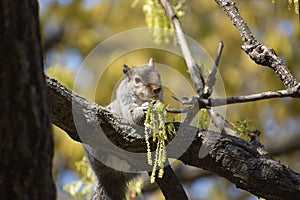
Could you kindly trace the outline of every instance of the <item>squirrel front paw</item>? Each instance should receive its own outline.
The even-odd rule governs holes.
[[[144,109],[142,110],[146,112],[147,111],[150,104],[151,103],[152,105],[156,105],[157,103],[161,102],[161,101],[157,99],[158,100],[155,100],[151,102],[150,103],[148,102],[143,103],[141,106],[141,108]]]
[[[139,107],[145,112],[147,111],[149,106],[149,102],[146,102],[144,103]]]

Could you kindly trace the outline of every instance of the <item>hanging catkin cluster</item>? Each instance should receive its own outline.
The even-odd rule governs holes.
[[[172,39],[174,43],[176,43],[176,39],[173,25],[172,23],[167,16],[164,9],[159,0],[145,0],[144,2],[143,9],[145,16],[145,20],[147,24],[148,27],[153,28],[152,33],[154,38],[154,42],[159,43],[163,42],[168,44]],[[182,17],[185,13],[185,0],[173,0],[172,3],[174,9],[176,13],[177,17]]]
[[[144,123],[145,127],[145,138],[147,146],[147,157],[149,165],[153,165],[151,177],[150,182],[154,184],[157,167],[159,168],[158,177],[162,178],[164,171],[164,164],[166,161],[167,156],[166,147],[166,142],[168,139],[168,133],[175,134],[175,130],[172,123],[166,125],[166,121],[167,115],[166,106],[161,102],[154,104],[153,100],[149,105],[148,109],[146,113],[146,118]],[[153,161],[152,157],[149,140],[152,135],[153,141],[157,146],[155,152],[154,159]]]

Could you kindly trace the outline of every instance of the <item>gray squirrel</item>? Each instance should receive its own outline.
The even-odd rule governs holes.
[[[137,125],[142,126],[144,125],[145,113],[150,102],[154,99],[161,101],[163,100],[163,93],[161,80],[159,72],[154,67],[154,60],[151,58],[148,65],[144,66],[130,68],[124,64],[123,71],[125,75],[125,79],[120,84],[116,92],[116,98],[107,107],[111,112],[123,118],[126,122]],[[105,165],[95,158],[87,151],[87,156],[91,166],[98,180],[96,190],[92,197],[93,200],[121,200],[126,199],[127,183],[137,176],[137,174],[124,172],[113,169]]]

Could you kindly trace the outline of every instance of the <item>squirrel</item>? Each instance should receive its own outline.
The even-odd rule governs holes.
[[[151,57],[148,65],[144,66],[130,68],[124,64],[123,69],[123,73],[125,74],[125,78],[118,87],[116,93],[116,98],[107,107],[111,112],[123,118],[126,122],[144,127],[145,113],[149,104],[154,99],[158,101],[163,101],[163,93],[161,80],[159,72],[154,67],[154,61]],[[127,186],[128,182],[137,177],[137,173],[122,172],[107,166],[95,158],[87,151],[87,156],[91,166],[97,177],[98,181],[96,190],[92,197],[93,200],[121,200],[126,199]]]

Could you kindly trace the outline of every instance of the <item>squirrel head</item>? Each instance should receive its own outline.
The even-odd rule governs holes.
[[[148,65],[144,66],[130,68],[126,65],[124,63],[123,70],[123,71],[126,77],[127,83],[128,81],[129,88],[133,89],[133,91],[136,96],[142,103],[151,101],[153,99],[158,99],[162,98],[162,85],[160,75],[158,71],[154,68],[154,63],[153,58],[151,58]]]

